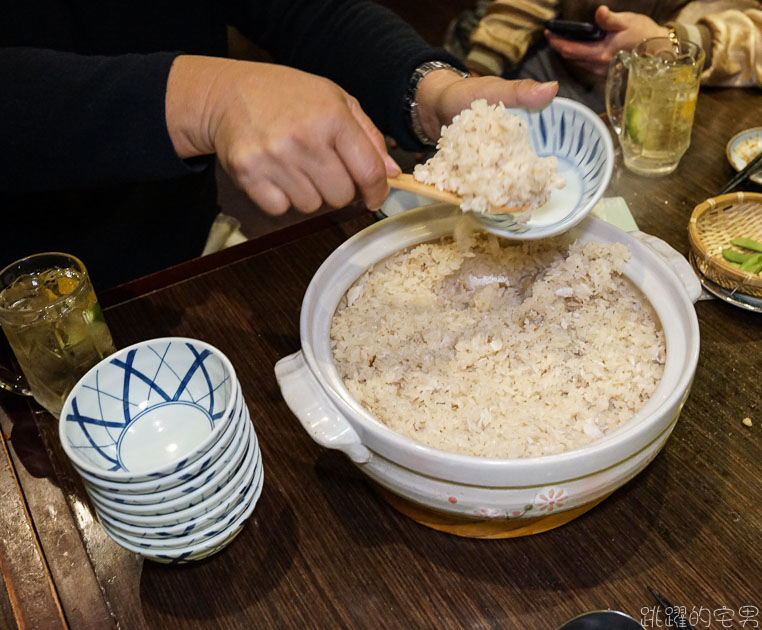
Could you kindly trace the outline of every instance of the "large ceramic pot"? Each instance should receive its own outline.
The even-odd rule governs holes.
[[[460,211],[451,206],[440,204],[418,208],[378,222],[349,239],[330,255],[315,274],[306,292],[301,312],[301,351],[280,360],[274,368],[284,399],[310,436],[322,446],[343,451],[364,473],[383,488],[411,504],[446,515],[470,519],[529,519],[553,513],[583,509],[596,503],[642,471],[664,445],[674,427],[693,380],[699,352],[699,329],[693,305],[701,289],[692,273],[680,275],[645,241],[590,216],[570,232],[582,241],[625,242],[632,254],[624,273],[647,296],[661,322],[666,339],[666,359],[663,377],[651,399],[630,422],[591,444],[561,454],[523,459],[494,459],[451,453],[431,448],[399,434],[378,421],[355,400],[343,384],[333,361],[329,336],[332,317],[343,294],[369,266],[402,249],[451,233]]]

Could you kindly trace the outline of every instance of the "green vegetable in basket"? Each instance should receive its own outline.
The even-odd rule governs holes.
[[[723,249],[722,252],[723,257],[729,262],[743,265],[746,261],[757,256],[756,254],[746,253],[742,253],[732,249]]]
[[[762,252],[762,243],[752,239],[748,238],[736,238],[731,240],[731,244],[735,245],[739,247],[752,250],[758,252]]]
[[[740,270],[749,272],[753,274],[756,274],[762,271],[762,253],[751,255],[751,257],[740,265]]]

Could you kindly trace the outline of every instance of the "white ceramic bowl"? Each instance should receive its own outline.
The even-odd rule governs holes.
[[[126,504],[134,501],[138,503],[155,502],[156,494],[167,493],[164,500],[168,500],[182,493],[191,491],[227,462],[226,454],[233,456],[228,447],[234,446],[232,439],[239,435],[240,427],[239,422],[245,412],[246,403],[238,383],[235,406],[232,412],[232,419],[217,440],[204,455],[171,474],[148,481],[132,482],[107,481],[75,467],[87,486],[98,490],[107,496],[120,497]],[[149,497],[148,501],[144,500],[139,497]],[[132,495],[139,495],[133,500]]]
[[[186,547],[216,536],[229,528],[248,508],[251,502],[257,500],[262,488],[263,476],[263,469],[260,465],[256,470],[255,478],[249,486],[247,492],[243,495],[241,500],[228,510],[223,516],[204,527],[195,528],[190,531],[173,536],[159,537],[152,537],[127,533],[103,520],[102,525],[108,534],[118,542],[123,541],[132,545],[153,551]]]
[[[100,362],[82,377],[65,401],[59,421],[59,434],[65,452],[78,469],[105,480],[121,482],[143,482],[173,474],[204,456],[218,440],[232,418],[238,385],[233,366],[224,354],[209,344],[194,339],[164,338],[141,342],[120,350]]]
[[[244,502],[254,489],[263,472],[263,467],[260,459],[255,459],[255,463],[249,470],[239,489],[205,513],[175,525],[153,527],[132,525],[113,518],[100,512],[99,517],[104,528],[117,534],[124,534],[129,539],[141,540],[147,538],[165,539],[187,535],[221,522],[233,511]],[[257,452],[253,456],[258,457]]]
[[[184,546],[175,548],[149,548],[132,543],[120,537],[119,538],[112,536],[113,540],[125,548],[138,554],[147,559],[162,563],[173,564],[181,564],[206,558],[220,551],[231,543],[240,532],[246,522],[253,512],[262,490],[262,482],[256,486],[254,495],[238,518],[214,535]]]
[[[520,232],[502,228],[505,220],[500,214],[473,213],[473,218],[486,230],[511,239],[540,239],[565,232],[585,218],[604,194],[612,175],[614,163],[614,147],[610,134],[600,116],[584,104],[559,96],[542,109],[509,108],[507,112],[526,121],[531,147],[539,157],[554,156],[557,160],[559,174],[564,177],[566,184],[562,189],[553,190],[547,203],[532,212],[529,221],[523,224]],[[399,191],[394,191],[380,211],[390,217],[400,211]],[[509,224],[515,223],[510,215]]]
[[[330,325],[335,309],[346,290],[372,264],[404,248],[452,233],[459,210],[441,203],[412,210],[381,221],[352,237],[329,256],[313,277],[303,300],[300,324],[302,350],[277,362],[275,371],[284,399],[312,438],[324,447],[342,450],[368,476],[393,493],[427,508],[467,518],[528,518],[589,505],[615,490],[643,469],[665,444],[689,392],[698,359],[699,331],[693,304],[682,281],[651,248],[629,234],[590,216],[572,231],[573,236],[588,241],[626,243],[632,254],[624,273],[651,301],[664,329],[667,353],[663,377],[652,397],[629,423],[592,444],[557,455],[519,459],[491,459],[451,453],[432,448],[398,434],[371,416],[349,393],[335,368],[330,345]]]
[[[246,454],[256,447],[256,443],[251,424],[242,425],[239,438],[233,445],[234,450],[232,458],[209,479],[205,479],[204,483],[187,494],[167,501],[160,501],[156,503],[142,504],[127,503],[120,501],[120,497],[112,498],[101,493],[96,488],[88,487],[87,490],[93,503],[98,511],[106,510],[114,516],[121,515],[123,520],[128,520],[134,515],[150,516],[175,513],[196,505],[215,495],[220,489],[225,487],[236,474],[245,459]]]
[[[729,162],[736,171],[740,171],[753,159],[762,151],[762,127],[754,127],[740,132],[731,138],[726,145],[726,155]],[[758,171],[751,175],[749,179],[758,184],[762,184],[762,174]]]
[[[215,450],[215,460],[201,472],[180,484],[167,489],[162,489],[155,492],[141,493],[124,493],[120,491],[108,490],[97,485],[85,482],[89,490],[99,498],[112,502],[116,505],[153,505],[164,504],[177,500],[200,496],[211,484],[219,481],[225,470],[229,470],[235,458],[241,459],[244,454],[245,442],[248,438],[247,421],[244,416],[243,404],[234,415],[236,416],[226,429],[225,433],[232,429],[233,434],[228,444],[223,448]]]
[[[253,441],[254,448],[247,451],[245,459],[232,478],[211,496],[204,500],[192,506],[164,514],[148,515],[134,514],[125,514],[120,511],[94,504],[98,516],[111,523],[124,524],[135,527],[158,528],[172,527],[183,524],[187,525],[191,522],[214,513],[221,504],[232,506],[237,499],[241,489],[247,485],[247,481],[251,478],[252,470],[261,465],[261,454],[258,443]]]

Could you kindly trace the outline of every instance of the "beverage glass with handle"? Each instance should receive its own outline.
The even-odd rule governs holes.
[[[630,170],[643,176],[664,176],[674,171],[690,144],[691,133],[705,55],[701,47],[690,41],[664,37],[645,39],[629,51],[619,51],[611,61],[606,86],[606,105],[608,117],[620,141],[625,165]]]
[[[67,254],[51,252],[33,255],[12,263],[0,272],[0,323],[26,380],[26,386],[21,378],[5,368],[0,372],[0,387],[24,394],[29,394],[57,418],[69,392],[87,370],[115,350],[110,332],[106,324],[85,266],[78,258]]]

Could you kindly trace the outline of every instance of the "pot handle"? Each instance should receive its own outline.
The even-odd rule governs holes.
[[[324,447],[343,451],[355,464],[365,464],[371,460],[371,452],[362,443],[357,433],[329,398],[313,374],[306,362],[301,350],[278,361],[275,366],[275,375],[286,403],[313,440]]]
[[[652,235],[639,231],[634,231],[629,233],[637,238],[663,259],[667,265],[678,277],[685,289],[691,302],[695,304],[701,296],[703,289],[699,280],[689,262],[676,250],[663,240]]]

